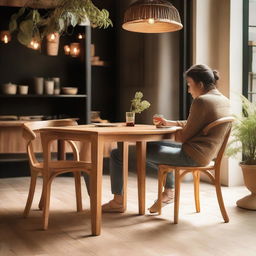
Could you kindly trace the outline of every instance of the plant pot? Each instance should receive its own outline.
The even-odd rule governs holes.
[[[252,210],[256,210],[256,165],[246,165],[240,164],[241,168],[242,168],[245,186],[250,190],[251,194],[241,199],[236,202],[237,206],[242,208]]]
[[[51,56],[56,56],[58,55],[59,43],[59,34],[57,33],[53,33],[48,35],[47,36],[47,54]]]

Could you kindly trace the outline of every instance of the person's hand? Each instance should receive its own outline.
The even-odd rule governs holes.
[[[153,123],[157,126],[155,127],[166,126],[167,124],[167,120],[165,118],[158,116],[154,116],[153,119]]]

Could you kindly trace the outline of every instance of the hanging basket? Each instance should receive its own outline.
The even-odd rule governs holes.
[[[54,33],[47,35],[47,55],[53,56],[57,56],[58,55],[59,43],[59,33]]]

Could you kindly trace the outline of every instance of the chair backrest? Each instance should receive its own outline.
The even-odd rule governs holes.
[[[27,122],[23,124],[23,137],[26,141],[27,145],[27,151],[29,159],[30,164],[33,166],[38,162],[35,155],[33,148],[33,144],[32,142],[38,137],[39,133],[39,129],[49,127],[53,127],[70,126],[74,126],[78,125],[76,120],[74,119],[57,119],[59,120],[39,121],[35,121]]]
[[[224,139],[220,148],[218,152],[217,156],[215,160],[215,166],[220,166],[223,155],[225,151],[226,146],[231,132],[232,124],[232,122],[236,119],[233,117],[225,117],[218,119],[208,125],[203,129],[203,132],[206,136],[212,128],[225,123],[229,123],[230,124],[228,128],[224,137]]]

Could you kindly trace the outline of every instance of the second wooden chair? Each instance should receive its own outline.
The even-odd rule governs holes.
[[[49,214],[50,192],[51,184],[55,176],[65,173],[70,172],[74,173],[75,183],[76,197],[77,207],[77,211],[82,211],[81,184],[81,171],[90,174],[91,164],[83,161],[79,161],[79,153],[76,144],[72,141],[65,141],[71,146],[73,153],[73,160],[64,160],[66,159],[52,161],[50,157],[47,161],[39,162],[36,157],[35,153],[33,149],[33,141],[38,137],[39,133],[39,129],[49,127],[72,126],[77,125],[77,122],[71,119],[61,119],[57,120],[45,121],[40,121],[28,122],[24,124],[23,135],[27,143],[27,151],[29,158],[29,162],[30,166],[31,176],[29,192],[26,205],[23,213],[24,217],[27,217],[31,208],[35,190],[36,182],[38,176],[43,176],[43,186],[42,193],[39,205],[39,209],[43,210],[43,229],[47,230],[48,226]],[[62,150],[61,154],[64,159],[65,152],[63,148],[60,148]],[[45,156],[45,154],[50,154],[50,145],[49,147],[49,152],[43,152]],[[64,142],[62,142],[63,147],[64,147]]]

